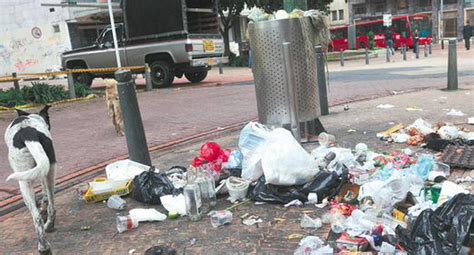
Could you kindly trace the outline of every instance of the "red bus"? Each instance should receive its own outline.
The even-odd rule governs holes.
[[[393,33],[394,44],[394,48],[397,49],[404,45],[413,49],[413,33],[417,28],[419,39],[418,44],[421,45],[427,44],[431,42],[431,22],[428,15],[417,14],[416,15],[404,16],[397,16],[392,18],[392,24],[391,28]],[[366,48],[368,45],[368,38],[367,34],[372,31],[374,34],[374,39],[375,47],[386,48],[384,32],[383,20],[376,20],[364,22],[356,23],[356,48]],[[332,42],[328,49],[331,51],[348,50],[348,25],[345,26],[342,26],[330,28]]]

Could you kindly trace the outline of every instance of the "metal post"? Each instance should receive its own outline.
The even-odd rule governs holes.
[[[219,74],[223,74],[223,64],[221,60],[220,60],[218,65],[219,69]]]
[[[456,41],[456,39],[453,39],[449,40],[448,63],[448,90],[457,90],[458,88],[458,79],[457,62]]]
[[[296,140],[299,142],[301,141],[301,137],[300,130],[298,114],[298,100],[296,91],[294,74],[292,70],[292,65],[290,57],[290,48],[291,42],[284,42],[282,46],[283,48],[283,59],[284,69],[287,85],[287,95],[289,107],[290,123],[291,127],[291,131]]]
[[[151,71],[148,63],[145,63],[145,83],[146,81],[145,91],[151,91],[153,89],[151,77]]]
[[[367,46],[365,49],[365,61],[366,65],[369,65],[369,60],[370,62],[369,58],[369,54]]]
[[[441,49],[445,50],[444,49],[444,41],[445,40],[441,39]]]
[[[406,61],[407,59],[407,49],[406,45],[403,45],[402,52],[403,56],[403,60]]]
[[[129,70],[120,70],[115,72],[115,79],[117,80],[118,84],[117,84],[120,102],[120,106],[123,116],[124,125],[128,151],[130,160],[146,165],[151,166],[151,161],[148,149],[143,125],[138,103],[135,90],[135,85],[133,81]]]
[[[117,67],[121,67],[121,63],[119,51],[118,47],[119,47],[116,33],[116,29],[115,24],[114,17],[113,13],[111,0],[108,0],[108,8],[110,19],[112,31],[112,33],[114,44],[114,48],[117,65]]]
[[[387,46],[386,49],[386,62],[390,62],[390,53],[389,46]]]
[[[343,49],[341,49],[340,54],[340,65],[343,66],[344,66],[344,53]]]
[[[430,42],[429,45],[429,55],[432,55],[432,42]]]
[[[72,70],[68,70],[67,81],[68,79],[68,86],[69,98],[71,99],[76,98],[75,85],[73,75],[71,71]]]
[[[12,75],[14,87],[17,91],[18,90],[20,89],[19,82],[17,78],[17,73],[15,72],[13,72]]]
[[[419,43],[417,42],[415,42],[415,48],[416,46],[415,50],[416,54],[416,59],[419,59]]]
[[[427,45],[425,42],[424,47],[424,57],[428,57],[428,52]]]
[[[325,61],[322,49],[322,46],[317,46],[315,47],[316,53],[316,59],[317,75],[319,94],[321,111],[321,115],[327,115],[329,114],[328,103],[328,99],[326,83],[325,68]]]

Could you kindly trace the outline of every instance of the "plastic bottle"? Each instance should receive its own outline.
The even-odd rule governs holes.
[[[186,215],[188,216],[191,221],[197,221],[201,219],[201,208],[202,204],[201,199],[201,191],[199,185],[195,182],[196,174],[196,170],[194,167],[190,167],[190,169],[187,174],[188,180],[187,184],[183,189],[183,193],[185,200],[186,211]]]
[[[138,227],[139,221],[133,218],[129,215],[126,216],[117,216],[116,221],[117,230],[121,233],[132,229]]]
[[[217,205],[216,194],[215,180],[217,177],[215,176],[215,172],[213,171],[212,170],[208,164],[204,164],[202,167],[203,173],[208,183],[208,191],[207,189],[208,194],[207,195],[209,198],[210,207],[212,208]]]

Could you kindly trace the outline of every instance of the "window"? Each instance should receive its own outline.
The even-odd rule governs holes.
[[[364,4],[354,4],[353,7],[354,14],[365,14],[366,12],[366,5]]]
[[[367,35],[366,26],[367,25],[356,25],[356,35],[359,36],[365,36]]]
[[[342,29],[338,29],[331,31],[331,39],[333,40],[337,40],[346,39],[347,37],[347,28],[340,28]]]
[[[333,21],[339,20],[337,18],[337,11],[331,11],[331,16]]]
[[[398,0],[398,9],[400,10],[404,10],[408,8],[407,1],[408,0]]]
[[[59,25],[55,24],[57,25],[53,25],[53,32],[55,33],[59,33],[60,32],[60,28]]]
[[[339,10],[339,20],[344,20],[344,10]]]

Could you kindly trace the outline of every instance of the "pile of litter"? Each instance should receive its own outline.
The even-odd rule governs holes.
[[[444,123],[433,125],[426,121],[420,118],[410,125],[404,128],[403,124],[398,124],[383,132],[378,133],[376,137],[389,142],[400,143],[404,143],[415,146],[423,144],[427,148],[437,151],[442,151],[449,144],[461,144],[474,145],[474,133],[465,128],[459,128],[451,124]]]
[[[167,212],[167,216],[154,209],[131,209],[129,215],[117,215],[117,231],[122,232],[136,228],[141,221],[164,221],[186,216],[190,221],[199,221],[207,217],[214,228],[235,223],[232,209],[247,202],[280,204],[286,206],[304,206],[316,209],[329,208],[321,218],[303,214],[300,220],[301,228],[317,229],[328,223],[331,229],[328,240],[324,241],[315,236],[297,237],[302,238],[295,254],[314,254],[350,251],[372,251],[396,253],[456,254],[473,239],[469,237],[472,227],[473,209],[474,197],[469,191],[472,179],[461,179],[456,183],[447,180],[451,171],[450,166],[436,159],[432,154],[416,152],[410,149],[399,150],[388,153],[380,153],[370,150],[366,144],[360,143],[353,148],[343,148],[338,146],[335,136],[325,133],[319,134],[319,146],[310,153],[297,142],[287,129],[273,128],[251,121],[241,131],[238,143],[238,150],[227,150],[212,142],[205,143],[189,168],[176,166],[164,172],[129,161],[125,161],[109,166],[107,171],[108,181],[124,181],[129,192],[118,193],[113,190],[105,195],[101,193],[100,200],[108,199],[107,206],[120,211],[126,208],[126,203],[119,196],[129,194],[135,200],[152,205],[162,204]],[[414,129],[424,139],[436,133],[444,138],[452,134],[451,125],[435,127],[420,119],[405,129],[400,125],[384,133],[384,137],[390,137],[394,134],[401,134]],[[262,218],[247,213],[238,217],[242,223],[249,226],[263,222]],[[234,205],[224,210],[214,211],[218,196],[227,196]],[[456,128],[456,135],[448,138],[466,143],[466,134],[473,134]],[[120,168],[120,174],[114,171]]]

